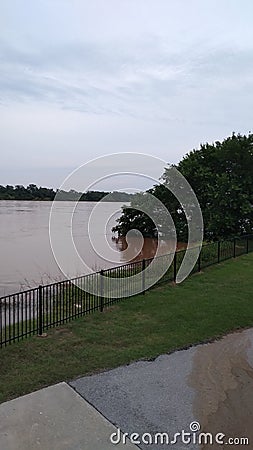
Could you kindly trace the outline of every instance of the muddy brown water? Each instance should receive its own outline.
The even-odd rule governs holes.
[[[42,201],[0,201],[0,251],[1,255],[0,270],[0,297],[17,292],[35,287],[39,284],[45,284],[66,279],[57,265],[50,245],[49,232],[49,219],[52,202]],[[91,244],[88,227],[89,220],[96,203],[92,202],[80,202],[73,217],[73,237],[75,245],[81,257],[89,267],[92,272],[112,267],[139,259],[153,257],[156,253],[157,243],[156,239],[146,238],[141,249],[138,240],[134,237],[130,239],[128,249],[125,238],[117,239],[110,229],[116,224],[116,220],[121,214],[121,203],[99,203],[98,220],[94,222],[92,232],[93,240]],[[63,236],[69,226],[67,218],[73,207],[73,202],[61,202],[58,211],[58,229],[59,237]],[[85,274],[82,266],[74,268],[67,277],[73,277]],[[170,253],[173,244],[169,241],[162,241],[162,253]]]

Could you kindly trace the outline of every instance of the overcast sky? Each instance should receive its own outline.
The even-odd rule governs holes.
[[[0,7],[0,144],[1,151],[0,184],[35,184],[58,187],[69,172],[92,158],[115,152],[140,152],[159,157],[170,163],[178,162],[183,155],[203,142],[220,140],[234,132],[247,133],[252,130],[253,104],[253,0],[35,0],[1,0]],[[118,188],[112,184],[110,188]]]

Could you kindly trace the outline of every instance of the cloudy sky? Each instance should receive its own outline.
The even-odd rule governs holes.
[[[140,152],[159,157],[168,162],[177,163],[183,155],[203,142],[220,140],[234,132],[247,133],[252,130],[253,102],[253,0],[92,0],[1,0],[0,7],[0,144],[1,151],[0,184],[35,184],[58,187],[69,172],[92,158],[115,152]]]

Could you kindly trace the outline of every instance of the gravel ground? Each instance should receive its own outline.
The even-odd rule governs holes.
[[[108,419],[125,433],[137,433],[141,435],[145,433],[153,434],[160,432],[166,432],[172,437],[174,433],[182,430],[189,431],[189,424],[196,419],[193,412],[194,390],[187,382],[192,370],[193,358],[197,348],[189,348],[191,349],[160,356],[153,361],[141,361],[106,372],[92,376],[84,377],[70,383],[73,388]],[[143,449],[168,449],[168,445],[151,445],[142,443],[138,446]],[[181,442],[173,445],[173,449],[195,449],[199,447],[188,445],[184,447]]]

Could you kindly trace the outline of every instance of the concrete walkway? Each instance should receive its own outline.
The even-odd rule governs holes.
[[[19,398],[0,405],[0,450],[34,450],[38,449],[45,450],[115,450],[115,446],[110,441],[110,435],[116,431],[115,427],[99,413],[88,403],[79,396],[72,388],[65,383],[61,383],[56,385]],[[128,442],[126,445],[120,445],[116,447],[121,450],[134,450],[137,448]]]
[[[202,449],[209,450],[253,448],[253,329],[228,335],[222,339],[213,343],[201,345],[185,350],[160,356],[152,361],[141,361],[96,375],[83,377],[68,384],[61,383],[0,405],[0,450],[96,450],[127,449],[160,450],[164,449],[193,450]],[[174,433],[191,432],[191,439],[198,437],[198,425],[201,432],[211,433],[213,437],[213,444],[200,445],[192,440],[188,443],[182,442],[182,434],[177,438],[177,442],[172,444]],[[227,445],[230,438],[249,438],[249,445],[239,444]],[[223,445],[214,441],[217,433],[224,435]],[[170,438],[167,444],[158,433],[164,433],[163,439]]]

